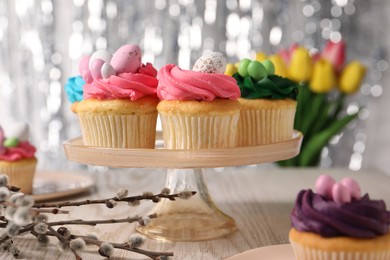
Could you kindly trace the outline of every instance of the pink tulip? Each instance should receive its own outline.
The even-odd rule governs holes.
[[[292,54],[297,47],[299,47],[299,45],[295,43],[294,43],[287,49],[281,49],[278,53],[283,60],[286,65],[287,65],[291,62],[290,61]]]
[[[329,61],[333,66],[338,73],[342,68],[344,64],[345,60],[345,43],[342,39],[341,41],[337,42],[328,41],[325,46],[321,54],[321,57]]]

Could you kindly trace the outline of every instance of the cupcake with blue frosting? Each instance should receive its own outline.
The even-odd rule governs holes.
[[[71,109],[75,114],[76,112],[76,108],[78,103],[83,100],[83,88],[86,83],[81,76],[76,76],[68,79],[67,83],[65,85],[65,90],[67,94],[68,99],[71,103]]]

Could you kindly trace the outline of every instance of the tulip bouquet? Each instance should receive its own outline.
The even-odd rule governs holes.
[[[321,151],[327,145],[331,138],[340,132],[346,125],[357,117],[358,112],[351,114],[346,114],[344,108],[347,95],[355,93],[359,88],[365,74],[366,68],[358,61],[353,61],[345,65],[345,43],[342,41],[336,43],[328,41],[322,51],[311,55],[308,50],[302,46],[294,45],[287,49],[283,49],[276,54],[267,57],[264,53],[257,53],[255,58],[259,61],[267,59],[273,63],[275,68],[275,74],[299,82],[298,101],[294,124],[294,128],[302,132],[304,136],[300,154],[296,157],[288,160],[278,162],[279,166],[301,167],[318,166],[321,158]],[[226,73],[229,74],[234,73],[234,66],[228,65]]]

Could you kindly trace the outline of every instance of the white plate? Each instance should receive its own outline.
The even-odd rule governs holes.
[[[35,175],[33,183],[33,193],[32,195],[35,201],[39,201],[56,199],[85,192],[94,186],[94,181],[89,177],[71,172],[51,171],[38,171]]]
[[[276,245],[264,247],[262,247],[254,249],[235,255],[224,260],[259,260],[263,259],[278,260],[295,260],[293,250],[290,244],[286,244],[282,245]]]

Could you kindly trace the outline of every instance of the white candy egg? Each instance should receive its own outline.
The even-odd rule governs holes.
[[[29,128],[27,123],[21,122],[11,121],[13,122],[9,122],[2,124],[4,131],[6,137],[16,137],[20,140],[18,141],[28,141],[29,137]]]
[[[100,59],[102,60],[106,63],[110,63],[110,62],[112,58],[112,54],[105,50],[99,50],[95,52],[91,55],[91,56],[89,60],[89,67],[90,71],[92,68],[92,64],[96,59]]]
[[[226,64],[226,60],[222,53],[216,52],[211,52],[200,57],[195,63],[192,70],[195,71],[199,72],[212,73],[216,73],[223,74],[225,71]]]
[[[108,63],[104,63],[101,68],[101,74],[104,79],[108,78],[112,75],[115,75],[116,73],[113,67]]]

